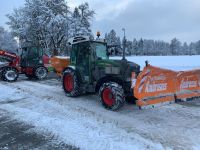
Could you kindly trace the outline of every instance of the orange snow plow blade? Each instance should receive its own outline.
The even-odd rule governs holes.
[[[176,98],[179,99],[185,99],[189,98],[198,97],[200,96],[200,70],[196,70],[192,71],[180,72],[177,74],[177,79],[176,84],[177,82],[176,93]]]
[[[136,104],[140,107],[151,105],[153,106],[162,103],[170,103],[174,102],[179,99],[185,99],[200,96],[200,70],[183,72],[177,72],[148,65],[144,69],[139,75],[136,82],[134,89],[134,95],[137,99]]]
[[[70,64],[70,58],[66,57],[54,56],[56,57],[52,57],[51,59],[51,63],[56,72],[58,76],[62,76],[62,73],[66,67]]]

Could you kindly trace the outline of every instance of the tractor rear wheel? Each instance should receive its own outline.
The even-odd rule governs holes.
[[[82,94],[82,92],[80,86],[80,81],[77,74],[75,70],[71,69],[66,69],[63,75],[63,88],[67,96],[72,97],[76,97]]]
[[[19,74],[18,72],[15,68],[7,67],[9,68],[5,68],[2,72],[2,79],[5,81],[11,82],[15,82],[18,78]]]
[[[34,76],[38,79],[41,80],[47,77],[48,71],[45,67],[41,66],[37,68],[36,68],[34,72]]]
[[[119,109],[124,105],[125,101],[124,91],[122,87],[118,84],[113,82],[108,82],[110,83],[104,83],[101,87],[99,91],[99,94],[101,102],[104,107],[109,110],[115,111]]]

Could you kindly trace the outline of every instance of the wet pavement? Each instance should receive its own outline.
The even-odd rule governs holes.
[[[42,133],[37,132],[35,127],[31,125],[29,125],[19,121],[12,118],[12,114],[10,114],[4,110],[0,110],[0,150],[28,150],[32,149],[43,150],[75,150],[79,149],[73,146],[69,145],[68,145],[63,142],[56,139],[55,135],[51,134],[53,133],[48,133],[48,131],[45,131]],[[52,73],[44,80],[39,81],[37,80],[33,80],[33,82],[38,82],[42,84],[55,85],[61,85],[60,79],[54,74]],[[20,75],[20,76],[17,82],[23,81],[24,80],[28,80],[24,75]],[[1,105],[5,104],[10,102],[9,101],[5,101],[7,102],[0,103],[0,105]]]
[[[28,79],[25,75],[21,74],[20,74],[18,79],[17,82],[26,81],[39,82],[37,83],[45,84],[53,86],[54,85],[61,85],[61,78],[57,76],[54,72],[50,72],[46,78],[42,80],[38,80],[33,78],[34,79]]]
[[[11,118],[9,113],[5,111],[0,109],[0,150],[23,150],[38,149],[45,150],[49,149],[56,150],[56,149],[63,150],[75,150],[79,149],[69,145],[57,140],[55,136],[50,133],[46,132],[42,133],[42,134],[35,131],[35,127],[31,125],[24,124],[23,122],[18,122],[20,121]]]

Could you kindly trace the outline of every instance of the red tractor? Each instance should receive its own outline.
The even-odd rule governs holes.
[[[22,52],[21,57],[13,53],[2,50],[0,50],[0,74],[1,78],[5,81],[12,82],[16,81],[20,73],[21,74],[25,74],[28,78],[32,78],[43,79],[47,76],[48,72],[47,66],[48,67],[49,60],[48,56],[45,56],[42,49],[38,47],[24,47],[26,48],[22,48]]]

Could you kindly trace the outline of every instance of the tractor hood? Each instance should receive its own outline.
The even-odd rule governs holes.
[[[97,61],[97,65],[100,67],[120,67],[120,63],[119,60],[111,60],[107,59],[109,60],[99,60]]]
[[[97,62],[97,66],[101,68],[105,68],[105,73],[108,74],[119,74],[123,75],[127,73],[130,74],[132,72],[136,72],[134,73],[139,74],[140,70],[140,66],[138,64],[131,62],[130,62],[126,60],[111,60],[107,59],[109,60],[98,60]]]

